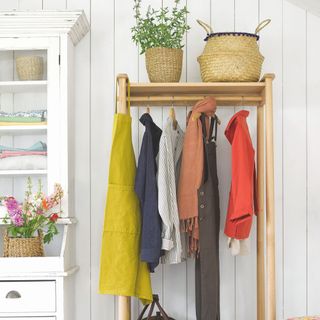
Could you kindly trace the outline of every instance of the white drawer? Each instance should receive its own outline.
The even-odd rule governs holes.
[[[43,312],[55,312],[56,308],[56,286],[55,281],[0,281],[0,318],[2,313]],[[41,320],[38,317],[37,320]]]

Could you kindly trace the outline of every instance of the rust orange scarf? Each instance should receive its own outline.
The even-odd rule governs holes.
[[[182,230],[188,234],[189,244],[189,253],[193,254],[198,252],[199,248],[198,244],[199,240],[198,211],[198,190],[201,185],[203,172],[204,160],[204,156],[202,126],[199,116],[204,113],[206,117],[206,123],[209,123],[209,117],[214,115],[216,110],[216,102],[214,98],[208,97],[196,103],[189,114],[188,119],[183,148],[181,167],[178,188],[178,203],[179,215],[181,222]]]

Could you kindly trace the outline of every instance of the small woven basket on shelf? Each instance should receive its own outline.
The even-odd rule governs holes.
[[[16,68],[19,79],[20,80],[42,80],[43,78],[43,58],[39,56],[21,56],[16,58]]]
[[[172,48],[165,48],[158,47],[147,49],[145,54],[146,60],[146,67],[150,82],[179,82],[180,80],[182,67],[183,53],[182,49]]]
[[[44,256],[43,238],[42,231],[38,230],[38,236],[30,238],[17,238],[9,237],[8,233],[9,232],[5,231],[4,236],[4,252],[3,257],[37,257]]]
[[[208,36],[204,39],[207,43],[201,56],[198,57],[198,61],[200,65],[202,81],[207,82],[254,82],[259,80],[261,72],[262,65],[264,58],[261,54],[257,42],[260,39],[258,33],[272,21],[269,19],[261,22],[256,29],[254,34],[237,32],[227,32],[213,33],[211,26],[199,20],[196,21],[206,30]]]

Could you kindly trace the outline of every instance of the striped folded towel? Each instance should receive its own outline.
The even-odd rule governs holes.
[[[45,122],[47,118],[47,111],[45,110],[40,110],[24,111],[9,113],[0,110],[0,123],[38,123]]]

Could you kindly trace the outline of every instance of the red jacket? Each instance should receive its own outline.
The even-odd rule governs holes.
[[[249,114],[245,109],[235,114],[231,119],[225,131],[225,135],[232,146],[232,179],[229,200],[228,212],[225,227],[225,234],[232,238],[241,239],[245,239],[249,237],[252,221],[253,214],[256,213],[257,208],[256,203],[256,191],[255,158],[255,154],[246,120]]]

